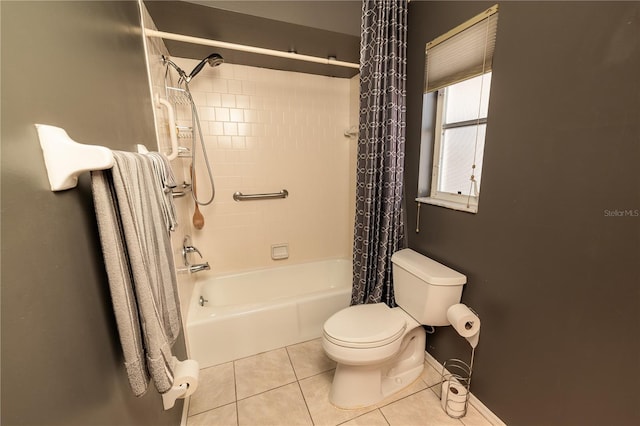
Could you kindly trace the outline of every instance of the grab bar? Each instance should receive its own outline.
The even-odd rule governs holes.
[[[253,194],[243,194],[240,192],[235,192],[233,195],[233,199],[236,201],[248,201],[253,200],[272,199],[287,198],[289,193],[285,188],[279,192],[275,193]]]
[[[161,98],[157,93],[155,98],[157,107],[163,106],[167,109],[169,124],[169,131],[172,148],[171,153],[166,155],[169,160],[173,160],[178,157],[179,150],[178,146],[177,135],[177,129],[174,127],[175,123],[175,116],[172,105],[167,101]]]

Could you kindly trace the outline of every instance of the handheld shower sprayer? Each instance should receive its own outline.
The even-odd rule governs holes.
[[[162,63],[166,66],[165,77],[165,87],[167,84],[167,80],[169,73],[169,66],[175,69],[179,77],[177,82],[178,88],[184,95],[191,106],[192,118],[192,123],[193,145],[191,152],[192,168],[190,174],[191,175],[192,189],[191,193],[196,205],[196,211],[198,205],[207,206],[214,200],[215,194],[215,186],[211,166],[208,159],[206,148],[197,109],[189,88],[189,83],[204,67],[207,64],[212,67],[217,67],[225,61],[219,53],[212,53],[197,64],[189,74],[188,74],[166,56],[162,54]],[[196,151],[197,153],[196,145],[198,141],[199,143],[206,167],[211,187],[211,197],[206,201],[200,201],[197,197],[195,189],[195,185]],[[194,214],[194,220],[196,219]]]
[[[224,63],[224,59],[219,53],[213,53],[208,56],[200,61],[188,75],[182,69],[169,59],[163,55],[162,58],[164,64],[170,65],[176,70],[179,75],[179,82],[182,81],[189,83],[203,68],[207,63],[212,67],[218,66]]]
[[[217,53],[212,53],[197,64],[191,72],[186,78],[187,83],[198,74],[207,63],[212,67],[220,66],[224,61],[223,57]]]

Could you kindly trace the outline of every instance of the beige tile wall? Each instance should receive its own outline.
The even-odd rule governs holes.
[[[193,230],[194,242],[213,266],[212,274],[302,262],[318,259],[351,256],[354,152],[355,140],[344,137],[344,131],[349,128],[352,87],[351,80],[228,64],[215,68],[205,68],[190,84],[192,95],[197,105],[216,188],[216,199],[211,205],[200,208],[206,219],[204,230]],[[254,193],[277,192],[286,188],[290,195],[284,200],[237,202],[232,199],[233,192]],[[198,195],[205,200],[211,192],[201,152],[197,150],[197,181]],[[289,243],[290,255],[288,260],[273,261],[270,256],[271,244]],[[188,73],[198,62],[194,60],[174,58],[175,62]],[[180,124],[189,124],[187,109],[178,108]]]
[[[194,205],[191,197],[175,198],[179,216],[179,228],[173,235],[174,251],[177,266],[182,266],[180,251],[184,235],[192,235],[194,244],[212,266],[212,271],[199,273],[198,277],[215,274],[337,257],[350,258],[353,232],[356,138],[346,138],[343,133],[358,122],[358,76],[350,80],[237,65],[226,63],[214,69],[207,67],[189,84],[196,103],[215,183],[216,197],[212,205],[199,207],[205,217],[205,226],[201,231],[191,227]],[[169,53],[159,38],[147,38],[152,91],[165,98],[165,69],[160,57]],[[290,195],[286,200],[235,202],[232,197],[233,192],[253,193],[276,192],[286,188]],[[211,192],[202,152],[199,148],[196,152],[197,184],[199,199],[207,200]],[[170,147],[167,114],[163,108],[155,108],[158,133],[158,151],[168,152]],[[190,158],[179,158],[171,163],[178,181],[189,181]],[[193,289],[193,277],[179,275],[179,286],[184,313]],[[271,244],[289,243],[290,259],[273,261],[270,256]],[[187,106],[175,105],[178,125],[191,125],[191,113]],[[199,61],[180,58],[170,58],[188,73]],[[156,29],[152,19],[144,10],[145,27]],[[192,148],[191,138],[179,138],[180,145]],[[175,84],[177,74],[172,71],[170,84]],[[192,262],[201,261],[194,256]]]

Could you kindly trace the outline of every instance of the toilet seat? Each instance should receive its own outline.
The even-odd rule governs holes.
[[[335,314],[325,322],[323,330],[325,339],[334,344],[349,348],[359,349],[374,348],[389,345],[402,337],[405,333],[407,326],[407,322],[401,312],[392,309],[383,303],[370,304],[351,306],[340,311]]]

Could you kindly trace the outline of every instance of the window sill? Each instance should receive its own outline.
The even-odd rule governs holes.
[[[419,197],[414,200],[420,203],[422,203],[434,205],[451,209],[471,213],[477,214],[478,206],[474,204],[470,204],[468,207],[466,203],[463,203],[447,200],[438,199],[430,197]]]

